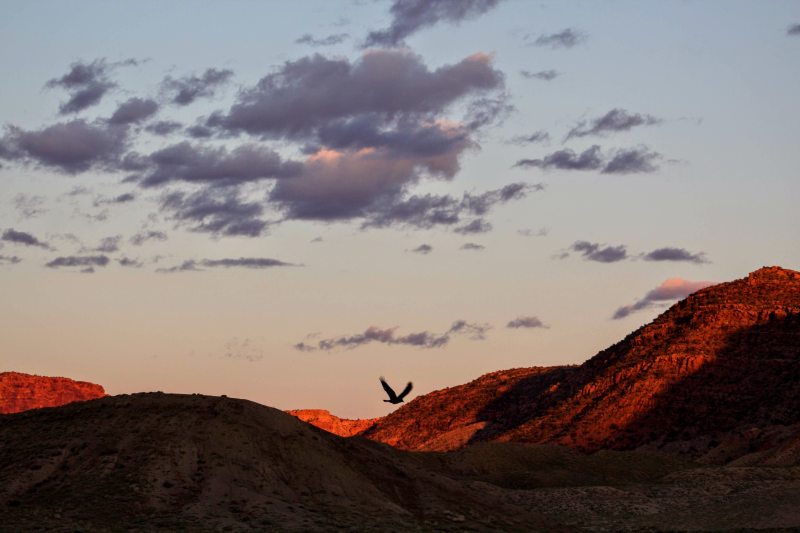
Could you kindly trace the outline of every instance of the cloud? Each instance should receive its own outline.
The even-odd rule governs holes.
[[[50,245],[40,240],[30,233],[15,230],[10,228],[5,230],[0,238],[1,241],[28,246],[38,247],[47,250],[52,250]]]
[[[98,197],[94,199],[93,204],[94,207],[100,207],[104,205],[124,204],[132,202],[136,199],[136,195],[133,193],[127,192],[129,193],[123,193],[116,196],[110,197]]]
[[[3,140],[12,149],[5,157],[9,159],[51,167],[66,173],[74,174],[94,168],[114,168],[118,163],[119,157],[127,144],[127,128],[120,126],[88,123],[80,118],[68,122],[58,123],[39,130],[29,131],[14,127],[10,128]]]
[[[522,135],[513,137],[510,141],[511,144],[522,145],[547,142],[551,139],[549,133],[543,130],[539,130],[529,135]]]
[[[547,236],[549,232],[548,228],[542,228],[537,229],[539,230],[534,230],[529,228],[521,229],[517,231],[518,234],[527,237],[542,237]]]
[[[552,153],[540,159],[522,159],[517,161],[514,166],[525,168],[535,167],[545,170],[551,169],[585,171],[592,170],[598,170],[603,174],[651,173],[659,169],[656,162],[662,158],[661,154],[653,151],[644,146],[616,150],[608,157],[603,155],[598,145],[594,145],[579,154],[570,149],[563,149]]]
[[[612,246],[603,245],[586,241],[577,241],[568,248],[572,251],[580,253],[586,260],[605,263],[619,262],[628,258],[627,250],[624,245]]]
[[[17,256],[8,256],[0,254],[0,265],[16,264],[21,262],[22,260]]]
[[[559,32],[551,34],[540,34],[535,40],[529,44],[535,46],[555,48],[571,48],[586,41],[586,35],[583,33],[571,28],[567,28]],[[526,38],[531,39],[530,35]]]
[[[457,227],[453,231],[459,234],[472,234],[485,233],[491,231],[492,227],[491,223],[482,218],[478,218],[473,220],[467,224]]]
[[[263,269],[286,266],[302,266],[269,258],[249,258],[241,257],[239,258],[209,259],[195,260],[188,260],[174,267],[162,269],[157,269],[157,272],[166,273],[171,273],[191,271],[201,271],[207,268],[232,268]]]
[[[434,248],[430,245],[426,244],[422,244],[417,247],[411,250],[410,251],[414,253],[423,254],[421,255],[426,255],[432,252]]]
[[[23,193],[19,193],[13,198],[12,203],[19,216],[24,219],[29,219],[37,217],[47,212],[47,211],[43,206],[45,201],[45,197],[40,195],[28,195]]]
[[[116,64],[108,64],[105,59],[98,59],[90,63],[79,61],[71,64],[68,72],[61,77],[52,79],[46,83],[46,88],[54,88],[58,87],[66,90],[69,94],[69,99],[60,105],[60,114],[76,113],[97,104],[102,100],[103,96],[116,86],[107,76]]]
[[[162,198],[161,209],[180,225],[188,225],[190,231],[211,233],[220,236],[240,236],[255,237],[263,234],[270,223],[263,219],[265,212],[264,203],[245,200],[237,190],[232,188],[207,188],[193,193],[177,192],[166,193]]]
[[[134,259],[124,256],[116,260],[120,266],[134,268],[141,268],[143,265],[143,263],[137,259]]]
[[[106,253],[111,253],[115,252],[119,250],[119,245],[122,239],[121,235],[107,237],[102,239],[97,247],[90,250],[91,251]]]
[[[485,249],[485,246],[480,244],[470,242],[463,244],[460,248],[461,250],[474,251],[481,251]]]
[[[148,230],[140,232],[132,236],[129,240],[130,243],[136,246],[140,246],[147,242],[152,241],[166,241],[168,238],[167,234],[161,231]]]
[[[330,46],[342,43],[349,38],[349,34],[345,33],[333,34],[319,39],[308,33],[295,40],[295,44],[304,44],[312,46]]]
[[[391,345],[404,345],[427,349],[445,347],[454,335],[462,335],[472,340],[483,340],[487,331],[492,328],[487,324],[470,323],[463,320],[456,320],[445,333],[433,333],[429,331],[424,331],[402,335],[395,334],[397,327],[384,329],[374,326],[369,327],[362,333],[319,340],[315,343],[300,342],[294,345],[295,349],[308,352],[317,350],[332,351],[338,348],[353,349],[367,344],[376,343]]]
[[[223,357],[229,359],[238,359],[245,360],[249,362],[256,362],[262,360],[264,356],[264,349],[258,346],[254,340],[250,338],[233,338],[225,343]]]
[[[709,263],[704,252],[694,253],[682,248],[668,247],[656,249],[646,254],[641,255],[643,259],[649,261],[657,261],[690,262],[700,264]]]
[[[165,136],[169,135],[174,132],[180,130],[183,126],[180,122],[172,121],[165,120],[152,123],[145,128],[146,131],[159,136]]]
[[[182,106],[189,105],[199,98],[212,97],[218,89],[226,84],[233,77],[233,71],[228,69],[219,69],[209,68],[200,76],[189,76],[177,79],[170,77],[165,78],[162,83],[162,88],[171,94],[171,99],[172,103]]]
[[[424,28],[433,26],[441,22],[456,24],[464,20],[474,18],[497,6],[501,0],[394,0],[390,9],[392,20],[389,27],[383,30],[370,32],[366,39],[365,46],[396,46],[402,43],[405,38]]]
[[[544,70],[535,72],[527,70],[521,70],[520,73],[524,78],[531,79],[535,79],[543,81],[552,81],[561,74],[555,70],[551,69],[549,70]]]
[[[506,325],[507,328],[516,329],[524,328],[528,329],[539,328],[547,328],[547,326],[538,318],[534,316],[520,316],[513,320],[509,321]]]
[[[615,320],[624,318],[635,312],[653,307],[661,303],[684,298],[693,293],[703,288],[714,285],[714,282],[706,281],[691,281],[680,278],[671,278],[666,280],[656,288],[650,291],[642,298],[633,304],[620,307],[614,313],[612,317]]]
[[[139,185],[145,187],[159,186],[172,182],[207,183],[217,185],[230,185],[266,179],[289,177],[299,175],[303,166],[294,161],[283,161],[278,153],[260,144],[243,144],[229,151],[224,147],[216,147],[193,144],[185,141],[158,150],[143,159],[141,163],[144,169],[138,180]]]
[[[115,125],[123,125],[137,123],[145,120],[153,116],[158,111],[159,105],[153,100],[134,97],[119,105],[117,109],[109,119],[109,123]]]
[[[792,36],[800,36],[800,24],[793,24],[788,27],[786,31],[787,35]]]
[[[602,116],[594,119],[588,122],[582,121],[568,132],[565,141],[574,138],[578,138],[588,136],[603,136],[615,132],[628,131],[635,127],[661,124],[663,120],[648,114],[632,113],[624,109],[614,108]]]
[[[50,268],[73,267],[81,267],[85,268],[87,273],[94,271],[92,267],[105,267],[110,261],[108,257],[104,255],[94,255],[92,256],[61,256],[45,264],[45,266]]]

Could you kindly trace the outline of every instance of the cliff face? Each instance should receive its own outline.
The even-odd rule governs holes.
[[[106,395],[102,386],[91,383],[79,381],[61,377],[46,377],[13,372],[0,373],[0,414],[15,413],[32,409],[47,407],[54,407],[77,401],[83,401],[102,397]]]
[[[469,384],[421,396],[379,421],[363,435],[406,449],[450,449],[476,441],[512,441],[561,444],[584,450],[637,448],[642,446],[673,449],[701,457],[735,435],[754,435],[749,445],[760,442],[755,436],[775,431],[767,428],[800,424],[800,273],[770,266],[751,273],[747,278],[703,289],[676,304],[653,321],[577,367],[530,368],[491,373]]]
[[[369,428],[376,423],[379,419],[343,419],[331,414],[329,411],[318,409],[306,409],[302,410],[290,410],[285,412],[307,423],[334,434],[344,437],[350,437],[361,433]]]

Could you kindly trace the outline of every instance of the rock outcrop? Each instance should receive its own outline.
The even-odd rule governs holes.
[[[102,397],[106,395],[103,387],[96,384],[59,377],[47,377],[14,372],[2,372],[0,376],[0,414],[7,413],[15,413],[28,410],[49,407],[54,407],[78,401],[84,401]]]
[[[368,419],[345,419],[337,417],[326,410],[318,409],[302,409],[285,411],[289,414],[296,417],[301,420],[331,433],[344,437],[348,437],[359,434],[373,426],[380,418]]]

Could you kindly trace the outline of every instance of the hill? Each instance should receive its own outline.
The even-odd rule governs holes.
[[[53,407],[77,401],[84,401],[105,396],[105,392],[102,386],[87,382],[60,377],[47,377],[14,372],[1,372],[0,377],[0,413],[14,413],[44,407]]]

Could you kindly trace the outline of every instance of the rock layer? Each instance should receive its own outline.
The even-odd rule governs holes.
[[[2,372],[0,376],[0,414],[7,413],[15,413],[28,410],[49,407],[54,407],[78,401],[83,401],[102,397],[106,395],[103,387],[96,384],[59,377],[47,377],[14,372]]]

